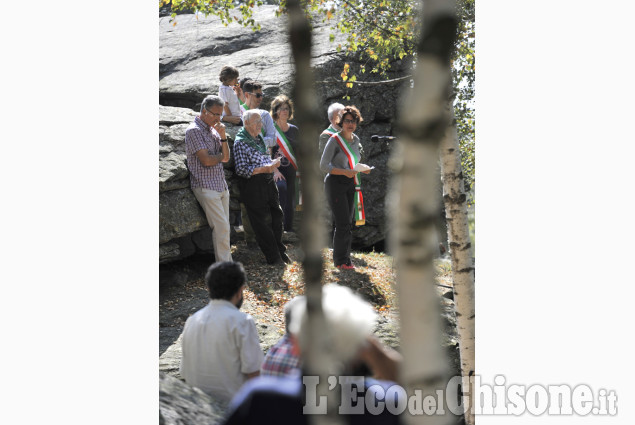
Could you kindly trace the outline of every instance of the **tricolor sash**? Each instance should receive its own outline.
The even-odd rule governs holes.
[[[281,151],[284,155],[290,162],[293,166],[296,171],[298,169],[297,162],[291,145],[287,139],[284,133],[276,123],[274,123],[275,132],[276,136],[276,141]]]
[[[361,189],[361,184],[360,173],[358,172],[354,178],[355,187],[354,204],[354,216],[357,227],[365,224],[365,214],[363,202],[363,197]],[[353,170],[359,161],[359,157],[351,148],[349,143],[338,133],[332,135],[346,156],[348,160],[350,168]]]
[[[280,150],[293,166],[296,172],[295,196],[297,201],[296,208],[297,211],[300,211],[302,206],[302,194],[300,188],[301,181],[300,178],[300,174],[298,170],[297,161],[293,151],[292,147],[281,128],[274,122],[274,125],[276,137],[276,141],[278,145]]]
[[[329,138],[334,136],[334,135],[339,132],[331,125],[329,127],[322,132],[322,134],[326,134],[330,137]]]

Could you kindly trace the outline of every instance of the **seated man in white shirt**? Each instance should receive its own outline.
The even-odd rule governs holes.
[[[249,315],[239,311],[243,298],[243,291],[246,286],[244,269],[241,263],[225,261],[213,264],[206,273],[205,280],[209,290],[211,300],[209,304],[188,318],[183,331],[182,342],[182,356],[180,373],[187,383],[200,389],[222,402],[229,402],[245,381],[259,375],[260,367],[264,356],[260,347],[258,334],[253,318]]]

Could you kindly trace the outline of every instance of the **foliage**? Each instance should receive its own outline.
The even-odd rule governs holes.
[[[462,157],[461,162],[464,178],[466,192],[474,193],[475,185],[475,125],[474,102],[475,64],[475,9],[474,0],[463,0],[457,2],[459,21],[457,39],[452,60],[452,72],[454,89],[454,105],[460,149]],[[470,196],[468,203],[473,203],[474,199]]]
[[[247,0],[238,2],[231,0],[159,0],[160,7],[170,5],[171,3],[171,17],[170,21],[175,25],[177,24],[176,17],[178,11],[191,11],[194,13],[201,13],[206,17],[210,15],[214,15],[220,18],[221,22],[226,26],[231,23],[235,22],[245,27],[250,27],[254,31],[260,30],[262,26],[254,20],[252,11],[255,6],[261,6],[264,2],[260,0]]]

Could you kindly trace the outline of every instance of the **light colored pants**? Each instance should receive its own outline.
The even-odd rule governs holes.
[[[213,232],[213,244],[216,261],[232,261],[230,239],[229,208],[229,191],[219,192],[210,189],[202,188],[193,188],[193,193],[205,212],[208,223]]]

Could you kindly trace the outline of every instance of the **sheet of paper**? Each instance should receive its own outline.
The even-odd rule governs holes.
[[[373,165],[372,167],[365,164],[359,163],[354,167],[355,172],[356,171],[361,172],[371,170],[375,168]]]

